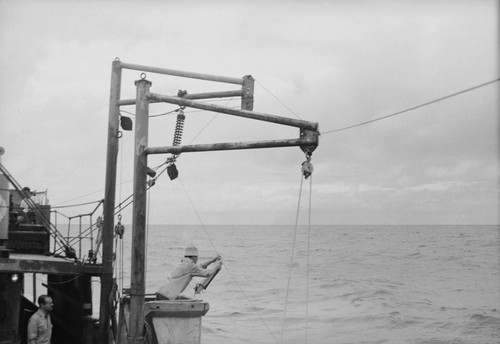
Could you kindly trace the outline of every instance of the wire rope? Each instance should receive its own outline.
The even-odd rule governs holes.
[[[119,290],[123,290],[124,286],[124,243],[123,239],[121,240],[120,241],[120,261],[121,259],[120,268],[120,284],[121,289]]]
[[[204,126],[193,138],[189,143],[189,144],[193,143],[204,130],[218,117],[219,113],[216,113]],[[229,99],[225,105],[226,107],[233,99],[233,97]]]
[[[102,202],[102,200],[97,200],[99,201],[94,201],[88,202],[77,204],[62,206],[51,206],[51,209],[60,209],[64,208],[75,207],[87,205],[98,203]]]
[[[115,264],[116,268],[116,272],[115,275],[118,281],[122,282],[122,268],[123,264],[122,255],[122,247],[118,245],[118,235],[114,232],[115,238],[115,244],[114,248],[115,252],[115,260],[119,257],[120,261]],[[122,147],[121,142],[119,139],[118,147],[120,154],[120,159],[119,164],[120,164],[119,187],[119,198],[120,202],[118,206],[118,210],[119,218],[121,217],[122,206],[122,191],[123,169],[123,151]],[[120,245],[123,241],[123,237],[120,241]],[[121,283],[121,288],[123,288],[123,284]],[[116,253],[119,249],[119,254]]]
[[[312,175],[310,176],[309,191],[309,196],[308,219],[307,242],[307,251],[306,258],[307,256],[306,267],[306,302],[305,319],[306,317],[305,324],[305,343],[308,343],[309,318],[309,302],[310,280],[310,248],[311,226],[312,200]]]
[[[119,275],[117,279],[121,285],[119,290],[123,290],[124,284],[124,242],[123,235],[120,239],[119,256],[120,260],[119,264],[118,273]],[[119,200],[120,200],[118,213],[121,214],[122,210],[122,196],[123,176],[123,151],[122,147],[119,147],[120,151],[120,172],[119,195]],[[118,247],[115,248],[118,249]]]
[[[147,212],[146,216],[145,237],[145,252],[144,273],[144,279],[147,280],[146,277],[147,270],[148,252],[148,248],[149,228],[150,206],[151,190],[147,189],[147,196],[148,194],[147,201]]]
[[[219,114],[218,113],[214,115],[205,125],[193,138],[189,143],[190,144],[195,141],[202,132],[217,118]]]
[[[499,78],[493,80],[468,88],[445,96],[432,100],[422,104],[415,106],[393,113],[370,120],[338,129],[322,132],[321,135],[329,134],[346,130],[361,126],[378,121],[382,120],[402,114],[408,112],[442,101],[483,87],[494,83],[499,81]]]
[[[226,266],[225,270],[227,270],[233,280],[238,288],[245,298],[248,303],[252,308],[264,325],[273,338],[276,343],[279,343],[277,339],[274,334],[266,323],[257,309],[250,300],[248,296],[240,285],[229,267],[226,262],[225,266]],[[197,217],[200,224],[203,229],[215,252],[218,254],[219,251],[217,249],[214,242],[211,237],[202,220],[200,215],[197,210],[185,186],[180,177],[178,179],[183,188],[188,200],[192,207]]]
[[[180,110],[180,108],[177,109],[162,113],[149,115],[148,117],[151,118],[159,117],[167,115],[171,115]],[[185,111],[184,113],[206,112],[208,110],[192,110],[190,111]],[[120,111],[132,116],[136,116],[136,114],[125,110],[120,110]],[[214,99],[210,101],[210,103],[216,101],[225,101],[225,99]],[[226,106],[235,98],[233,97],[224,105]],[[229,108],[240,108],[240,106],[232,106]],[[207,102],[199,102],[202,103],[209,103]]]
[[[179,108],[177,109],[163,113],[151,115],[149,115],[149,118],[161,117],[162,116],[169,115],[179,111],[181,109]]]
[[[258,81],[256,80],[257,83],[266,91],[274,98],[283,106],[293,114],[299,119],[302,120],[302,118],[297,114],[283,102],[276,96],[272,93]]]
[[[287,286],[285,296],[285,301],[283,315],[282,328],[281,332],[280,343],[283,343],[285,327],[286,317],[288,305],[288,300],[291,280],[293,260],[295,251],[296,240],[298,227],[299,212],[300,208],[302,191],[303,185],[303,179],[301,174],[299,194],[297,207],[295,223],[292,243],[292,247],[289,266]]]

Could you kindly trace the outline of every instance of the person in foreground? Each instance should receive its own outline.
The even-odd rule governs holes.
[[[177,298],[186,298],[182,296],[179,296],[189,284],[193,277],[208,277],[212,275],[221,268],[222,263],[221,258],[219,255],[203,263],[197,264],[198,258],[198,249],[194,246],[188,246],[185,250],[185,254],[179,265],[171,272],[167,279],[167,282],[157,291],[156,295],[158,300],[173,300]],[[211,263],[215,263],[213,267],[209,268],[208,267]]]
[[[30,318],[28,322],[27,333],[28,344],[50,344],[51,337],[52,331],[52,325],[51,321],[50,314],[53,308],[53,302],[51,297],[47,295],[40,295],[38,299],[39,308]]]

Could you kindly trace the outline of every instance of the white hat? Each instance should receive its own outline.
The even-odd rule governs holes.
[[[186,247],[184,256],[188,257],[191,256],[198,256],[198,249],[194,246],[190,246]]]

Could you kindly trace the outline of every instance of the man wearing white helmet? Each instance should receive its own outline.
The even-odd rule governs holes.
[[[221,268],[222,263],[221,258],[219,255],[201,264],[197,264],[198,258],[198,249],[194,246],[186,246],[184,257],[179,264],[170,274],[167,279],[167,282],[157,291],[157,298],[160,299],[174,300],[180,295],[189,284],[193,277],[208,277],[212,275]],[[216,264],[208,270],[208,266],[214,262]]]

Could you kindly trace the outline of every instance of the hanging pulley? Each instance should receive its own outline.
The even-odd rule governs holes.
[[[118,215],[118,221],[116,225],[115,226],[115,234],[119,236],[120,239],[122,239],[124,234],[125,228],[123,224],[121,222],[121,215]]]
[[[314,169],[312,163],[310,162],[311,158],[311,154],[306,153],[306,158],[307,160],[302,163],[302,166],[301,171],[304,176],[305,179],[307,179],[312,173]]]
[[[128,117],[121,115],[120,116],[120,125],[122,129],[126,131],[130,131],[133,129],[133,125],[132,120]]]

